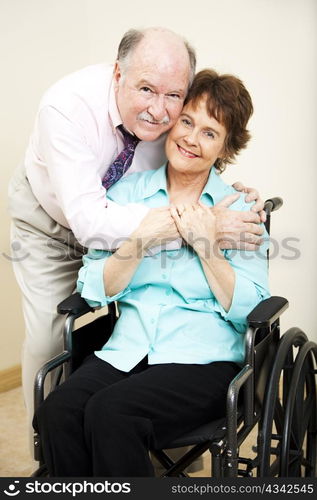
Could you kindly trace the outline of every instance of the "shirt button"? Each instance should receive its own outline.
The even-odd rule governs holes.
[[[165,279],[167,278],[167,275],[166,274],[162,274],[162,278]]]
[[[166,290],[165,294],[168,296],[171,295],[172,291],[170,290]]]
[[[155,322],[155,321],[152,317],[151,322],[153,325]]]

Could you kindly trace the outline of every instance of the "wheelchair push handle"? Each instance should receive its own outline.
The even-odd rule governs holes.
[[[270,215],[270,213],[279,209],[283,205],[283,201],[282,198],[278,197],[274,197],[265,201],[264,208],[265,211],[267,215]]]

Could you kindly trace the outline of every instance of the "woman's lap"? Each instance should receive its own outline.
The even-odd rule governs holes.
[[[98,414],[98,418],[102,418],[102,414],[127,414],[142,415],[152,421],[154,432],[160,446],[165,439],[171,439],[177,429],[182,433],[209,420],[223,416],[225,411],[225,398],[228,385],[237,372],[238,368],[234,363],[217,362],[206,365],[174,364],[147,365],[144,361],[129,373],[120,371],[93,355],[89,357],[79,369],[65,382],[48,396],[44,404],[46,411],[40,410],[34,420],[37,429],[37,417],[54,421],[68,412],[78,412],[78,414],[87,416],[86,407],[90,410],[88,415]]]

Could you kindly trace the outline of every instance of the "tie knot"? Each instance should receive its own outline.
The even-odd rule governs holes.
[[[119,125],[118,128],[119,129],[123,136],[124,141],[124,145],[125,147],[131,145],[136,146],[140,140],[140,139],[126,130],[123,125]]]

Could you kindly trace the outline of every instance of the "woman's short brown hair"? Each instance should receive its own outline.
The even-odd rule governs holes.
[[[253,110],[252,100],[249,94],[241,80],[234,76],[229,74],[220,75],[215,71],[211,69],[205,69],[197,73],[190,88],[184,104],[190,103],[195,107],[201,98],[206,98],[207,113],[225,126],[227,132],[225,140],[225,149],[223,158],[218,158],[215,163],[215,168],[221,172],[225,170],[226,164],[232,163],[235,157],[246,145],[251,136],[246,127]]]

